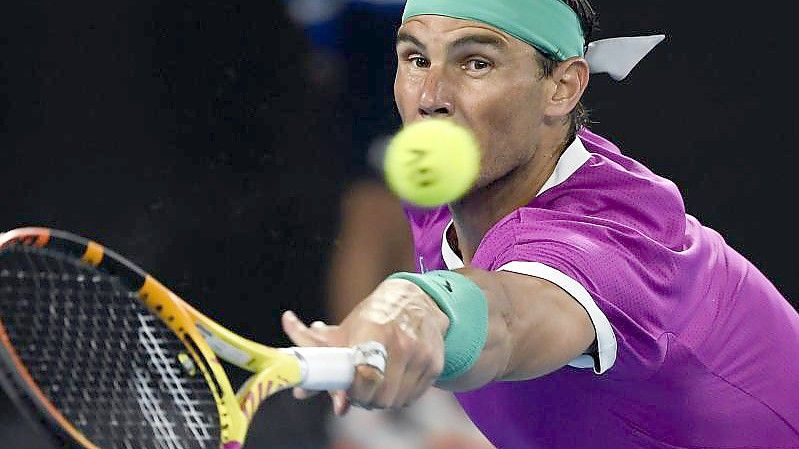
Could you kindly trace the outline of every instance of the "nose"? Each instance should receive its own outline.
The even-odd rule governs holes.
[[[454,112],[453,105],[446,80],[439,71],[431,70],[425,79],[419,102],[419,113],[421,117],[436,118],[447,118],[452,116]]]

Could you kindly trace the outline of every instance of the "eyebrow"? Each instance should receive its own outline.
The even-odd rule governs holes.
[[[483,34],[470,34],[457,39],[450,45],[450,49],[456,49],[460,47],[464,47],[470,45],[485,45],[493,47],[500,50],[505,49],[508,47],[507,43],[499,37]],[[426,46],[418,39],[414,36],[406,32],[399,32],[396,39],[396,45],[400,45],[402,43],[409,43],[419,47],[422,51],[426,50]]]
[[[399,32],[396,39],[396,45],[400,45],[402,43],[409,43],[414,45],[418,47],[422,50],[426,50],[426,46],[422,42],[412,35],[405,32]]]
[[[507,43],[498,37],[484,34],[471,34],[459,38],[452,43],[450,47],[453,49],[475,44],[480,45],[485,45],[493,47],[500,50],[507,48]]]

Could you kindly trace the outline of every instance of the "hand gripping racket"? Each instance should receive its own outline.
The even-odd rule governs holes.
[[[0,383],[24,414],[45,427],[59,447],[97,449],[240,449],[252,417],[262,401],[274,393],[297,385],[310,390],[347,390],[353,378],[355,366],[366,363],[381,370],[385,369],[385,348],[373,342],[354,348],[272,348],[247,340],[206,317],[131,262],[99,244],[62,231],[39,228],[20,228],[0,235]],[[235,392],[218,358],[255,373]]]

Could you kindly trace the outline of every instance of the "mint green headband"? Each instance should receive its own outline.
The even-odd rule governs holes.
[[[402,18],[403,22],[414,16],[425,15],[436,15],[482,22],[499,29],[529,44],[558,61],[562,61],[577,56],[583,56],[585,43],[579,19],[573,10],[560,0],[408,0]]]

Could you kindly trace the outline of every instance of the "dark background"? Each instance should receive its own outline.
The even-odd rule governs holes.
[[[348,93],[319,88],[309,82],[308,45],[302,32],[289,22],[278,1],[158,2],[154,1],[88,0],[76,3],[53,1],[5,3],[0,20],[0,229],[28,225],[47,225],[89,236],[128,256],[204,311],[246,336],[275,345],[289,344],[279,328],[279,313],[291,308],[307,319],[322,319],[323,280],[336,229],[339,195],[350,178],[346,160],[351,151],[352,104],[341,100]],[[796,126],[793,24],[775,7],[735,9],[726,4],[660,0],[645,2],[595,2],[602,27],[595,38],[665,32],[667,39],[620,84],[600,74],[593,78],[585,100],[596,123],[591,127],[680,187],[690,213],[721,233],[731,245],[754,262],[791,301],[799,298],[795,264],[794,183]],[[325,397],[299,404],[283,393],[260,411],[251,447],[321,447],[324,437],[321,421],[327,404]],[[13,438],[29,438],[13,428],[20,425],[0,394],[0,437],[3,447],[26,447]],[[364,64],[362,55],[343,63]]]

